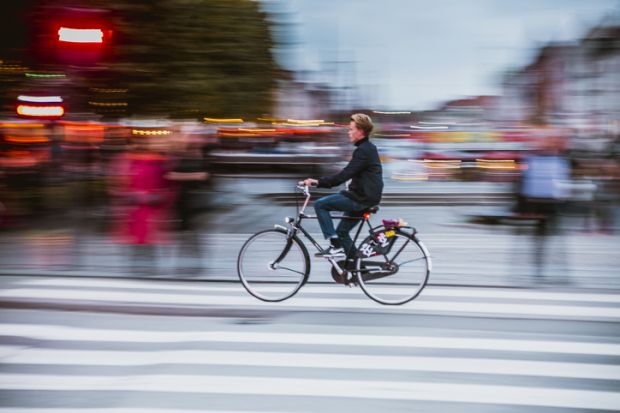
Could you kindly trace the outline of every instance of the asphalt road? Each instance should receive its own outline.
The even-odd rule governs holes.
[[[60,223],[0,235],[0,308],[0,412],[35,413],[310,412],[375,411],[534,412],[617,411],[620,405],[620,315],[618,235],[586,233],[581,217],[565,217],[560,235],[548,238],[542,278],[532,260],[537,247],[530,227],[492,226],[471,223],[469,216],[504,209],[506,202],[426,205],[417,201],[411,187],[406,196],[381,208],[377,217],[403,218],[417,228],[434,261],[429,285],[418,299],[402,307],[386,307],[372,302],[359,289],[333,284],[326,262],[313,259],[310,281],[295,298],[282,303],[265,304],[248,295],[237,281],[235,266],[239,248],[251,233],[283,222],[283,217],[296,213],[287,197],[282,202],[264,193],[282,193],[289,180],[269,180],[270,184],[236,178],[218,189],[212,211],[201,218],[199,232],[200,257],[186,257],[174,242],[158,247],[153,258],[137,271],[131,270],[128,249],[113,242],[106,232]],[[453,184],[423,187],[436,199],[455,190],[499,194],[503,189],[486,185],[455,188]],[[317,222],[309,221],[307,228],[320,240]]]
[[[401,307],[384,307],[370,301],[358,290],[336,285],[309,285],[295,298],[279,304],[266,304],[249,297],[237,283],[194,283],[147,280],[31,277],[4,277],[0,298],[5,307],[0,314],[0,386],[1,412],[37,413],[240,412],[414,412],[559,412],[616,411],[620,405],[620,328],[620,295],[607,293],[541,291],[494,288],[429,287],[416,301]]]

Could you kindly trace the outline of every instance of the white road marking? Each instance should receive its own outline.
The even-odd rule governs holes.
[[[545,407],[616,410],[620,404],[620,393],[614,392],[573,389],[542,388],[538,387],[415,382],[314,379],[302,379],[286,377],[256,377],[201,375],[144,375],[122,376],[77,376],[53,375],[0,374],[0,386],[3,390],[54,391],[102,391],[177,393],[221,394],[328,397],[339,397],[365,399],[404,400],[417,400]]]
[[[421,298],[428,297],[492,298],[527,300],[592,302],[603,303],[620,303],[620,294],[605,294],[551,292],[490,289],[460,288],[426,287],[423,291]],[[110,280],[63,278],[56,279],[44,279],[24,280],[20,285],[44,287],[72,287],[132,289],[146,289],[155,291],[160,290],[170,292],[174,291],[201,292],[229,292],[245,291],[240,284],[225,285],[219,284],[203,284],[193,283],[189,285],[176,283],[146,282],[131,280]],[[300,293],[349,294],[358,295],[358,290],[346,288],[336,284],[328,286],[313,285],[309,284],[303,287]],[[281,291],[281,288],[273,287],[269,291]]]
[[[580,342],[537,340],[525,340],[449,337],[417,336],[333,334],[293,333],[261,332],[210,331],[147,331],[87,328],[38,324],[20,324],[2,323],[0,327],[0,336],[11,336],[42,340],[65,341],[146,343],[216,342],[247,343],[292,344],[369,347],[449,349],[547,353],[578,354],[612,356],[620,356],[620,344],[614,343]]]
[[[63,289],[17,288],[0,291],[0,298],[25,299],[90,301],[94,302],[146,304],[186,306],[232,306],[238,309],[242,307],[288,309],[311,308],[323,310],[380,309],[387,311],[401,313],[419,313],[424,311],[457,313],[461,314],[474,313],[482,313],[490,315],[532,316],[549,317],[570,317],[585,318],[592,317],[604,319],[620,319],[620,307],[599,306],[593,307],[570,305],[551,305],[512,303],[425,301],[416,301],[401,307],[389,308],[373,302],[365,297],[360,290],[360,300],[344,300],[339,298],[297,297],[282,303],[263,303],[248,295],[231,296],[174,294],[115,291],[98,291]]]
[[[0,346],[1,360],[3,364],[17,364],[99,366],[144,366],[164,364],[219,365],[340,369],[356,369],[412,371],[533,376],[556,377],[582,379],[620,380],[620,366],[603,364],[472,358],[442,357],[418,357],[335,354],[240,351],[213,351],[191,350],[159,351],[106,351],[43,349]]]

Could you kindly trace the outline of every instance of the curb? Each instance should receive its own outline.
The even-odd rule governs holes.
[[[6,271],[0,270],[0,277],[24,277],[47,278],[79,278],[109,280],[120,280],[143,281],[158,283],[172,282],[189,283],[240,284],[239,280],[235,277],[230,277],[224,278],[215,276],[211,277],[193,278],[174,277],[157,275],[149,276],[142,276],[111,274],[93,273],[87,275],[82,274],[55,272],[27,271]],[[620,289],[607,287],[597,286],[591,287],[580,285],[561,283],[544,283],[524,285],[506,284],[497,283],[492,284],[457,283],[448,281],[444,282],[435,282],[429,281],[426,287],[453,288],[503,289],[520,290],[531,290],[552,289],[555,291],[564,291],[568,292],[577,289],[582,290],[608,292],[617,290],[620,293]],[[333,280],[322,281],[316,281],[308,280],[307,285],[332,285],[336,284]]]
[[[505,205],[514,201],[514,194],[507,192],[477,193],[427,193],[423,192],[413,193],[395,193],[384,193],[382,197],[380,207],[407,206],[417,205],[420,206],[443,206],[476,205],[480,206]],[[297,197],[291,193],[266,193],[264,194],[257,194],[255,198],[270,200],[280,205],[289,206],[295,206],[297,202],[301,205],[303,202],[303,197]],[[312,198],[317,198],[328,195],[333,194],[333,191],[315,191]]]

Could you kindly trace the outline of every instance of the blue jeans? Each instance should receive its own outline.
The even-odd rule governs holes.
[[[335,230],[334,225],[329,211],[340,211],[345,212],[345,216],[358,217],[362,215],[362,211],[369,207],[353,200],[339,193],[337,194],[329,195],[321,198],[314,202],[314,206],[320,227],[325,238],[328,239],[337,235],[341,241],[345,252],[349,253],[352,246],[353,242],[349,234],[350,230],[357,225],[360,221],[351,219],[342,219]]]

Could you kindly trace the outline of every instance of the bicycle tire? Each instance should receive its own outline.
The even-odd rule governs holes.
[[[310,260],[308,252],[305,246],[296,236],[289,238],[286,231],[281,229],[268,229],[252,235],[243,245],[239,253],[237,261],[237,270],[240,281],[246,290],[253,296],[263,301],[270,302],[278,302],[283,301],[295,295],[306,282],[310,272]],[[274,263],[279,257],[280,261],[274,265]]]
[[[428,250],[416,236],[400,230],[394,230],[394,239],[385,253],[358,254],[355,263],[355,276],[359,285],[367,296],[378,303],[386,305],[402,305],[414,299],[422,292],[428,281],[432,265]],[[361,243],[360,247],[367,245],[375,245],[376,242],[372,234]],[[396,265],[392,267],[388,264],[391,260]]]

